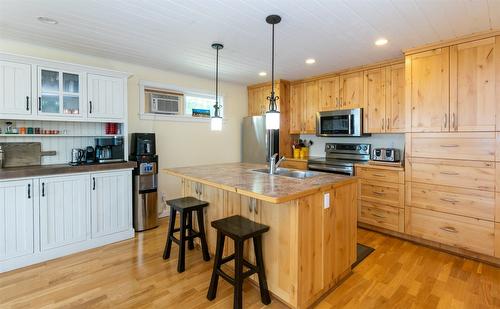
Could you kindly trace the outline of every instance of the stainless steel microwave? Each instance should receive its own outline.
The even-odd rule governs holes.
[[[361,107],[357,109],[352,109],[318,112],[317,114],[316,133],[317,136],[327,137],[344,136],[363,136],[363,111]]]

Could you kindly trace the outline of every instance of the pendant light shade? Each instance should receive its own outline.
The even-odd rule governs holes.
[[[215,77],[216,82],[215,97],[214,114],[211,119],[211,130],[214,131],[221,131],[222,129],[222,118],[220,115],[220,109],[221,107],[218,102],[219,98],[218,91],[218,68],[219,50],[223,48],[223,45],[219,43],[212,43],[212,48],[216,49],[216,79]]]
[[[269,109],[266,113],[266,129],[271,130],[279,129],[280,125],[280,114],[277,108],[277,100],[279,100],[279,97],[275,95],[274,72],[274,57],[275,53],[274,46],[274,28],[275,24],[277,24],[281,21],[281,17],[277,15],[269,15],[266,19],[267,23],[272,25],[272,70],[271,68],[272,76],[272,88],[270,96],[266,98],[269,100]]]

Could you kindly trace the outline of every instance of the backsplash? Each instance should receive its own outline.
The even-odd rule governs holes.
[[[401,134],[372,134],[371,136],[357,137],[319,137],[315,135],[300,135],[300,139],[312,140],[314,144],[310,147],[309,154],[311,156],[325,156],[324,148],[326,143],[367,143],[371,144],[372,149],[381,147],[388,148],[396,148],[401,150],[401,153],[404,153],[405,136],[402,132]]]

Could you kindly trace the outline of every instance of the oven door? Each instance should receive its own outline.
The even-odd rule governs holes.
[[[353,109],[349,110],[344,110],[324,112],[317,112],[317,123],[316,127],[317,129],[316,136],[361,136],[362,132],[362,109]]]
[[[311,163],[312,164],[308,164],[308,170],[324,172],[340,174],[352,176],[354,175],[354,170],[352,166],[331,165],[327,164]]]

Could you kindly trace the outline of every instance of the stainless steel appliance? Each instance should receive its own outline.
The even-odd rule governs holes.
[[[132,151],[129,157],[130,161],[137,161],[138,165],[133,172],[133,226],[136,231],[142,231],[154,228],[158,226],[158,206],[157,202],[158,174],[158,157],[155,152],[155,138],[154,134],[148,133],[133,133],[131,143],[132,147]]]
[[[400,155],[400,151],[399,149],[391,148],[374,148],[372,154],[372,160],[377,161],[394,162],[398,162],[401,160]]]
[[[70,164],[73,165],[78,165],[82,163],[83,163],[85,155],[85,151],[82,149],[77,148],[73,148],[71,152],[71,159]]]
[[[116,162],[124,161],[124,144],[123,137],[115,136],[116,137],[95,138],[96,148],[96,152],[95,156],[98,163]]]
[[[325,137],[346,136],[363,136],[363,109],[359,108],[358,109],[354,109],[330,111],[318,112],[316,122],[316,135]]]
[[[266,130],[265,120],[265,116],[251,116],[243,118],[242,131],[242,162],[249,163],[265,163],[269,161],[269,154],[279,153],[279,130]]]
[[[318,171],[349,175],[354,175],[354,163],[365,162],[370,161],[370,154],[371,144],[341,143],[327,143],[325,146],[325,157],[311,158],[308,161],[308,169]]]

